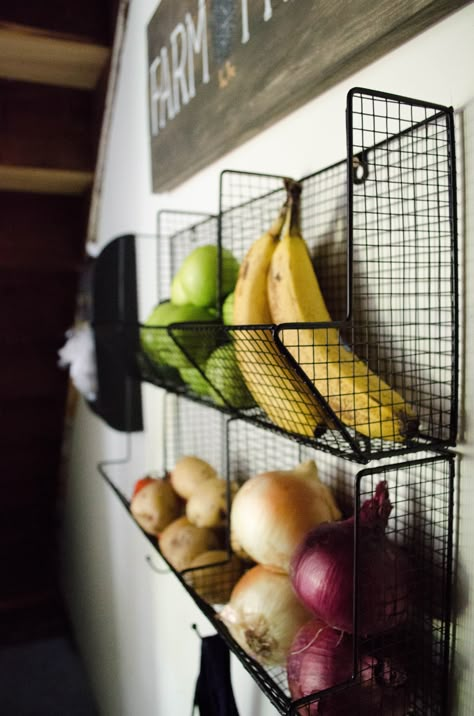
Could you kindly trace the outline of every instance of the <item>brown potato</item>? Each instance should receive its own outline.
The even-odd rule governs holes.
[[[228,522],[227,482],[221,479],[211,479],[204,482],[196,488],[186,504],[186,516],[191,523],[199,527],[224,527]],[[229,486],[231,501],[238,490],[238,484],[230,481]]]
[[[175,491],[184,499],[188,500],[198,486],[209,479],[218,477],[216,470],[210,464],[198,457],[188,455],[180,458],[176,463],[170,474],[171,483]]]
[[[170,523],[161,534],[159,538],[159,547],[162,554],[174,568],[176,571],[180,572],[189,567],[191,563],[199,554],[214,549],[219,549],[221,546],[217,534],[212,530],[208,528],[201,528],[191,524],[184,515]]]
[[[149,534],[156,535],[180,515],[182,508],[182,502],[167,479],[159,479],[153,478],[141,487],[137,493],[133,495],[130,505],[130,509],[133,516],[142,529]]]

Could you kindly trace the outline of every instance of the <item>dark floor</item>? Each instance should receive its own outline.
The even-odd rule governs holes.
[[[63,636],[14,646],[0,648],[0,713],[4,716],[97,716],[98,712],[96,708],[78,655],[67,638]]]
[[[54,603],[46,608],[14,610],[0,619],[0,716],[99,716],[83,666],[80,655],[76,649],[66,615],[58,604]]]

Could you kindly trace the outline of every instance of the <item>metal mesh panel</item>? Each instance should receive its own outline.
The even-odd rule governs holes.
[[[301,180],[301,230],[332,320],[323,322],[264,324],[252,326],[223,325],[222,304],[210,321],[144,325],[153,307],[170,298],[172,276],[194,247],[214,243],[218,251],[217,286],[221,286],[223,250],[230,250],[240,263],[255,240],[270,227],[286,196],[282,177],[226,170],[221,176],[219,217],[170,211],[159,214],[158,237],[135,237],[138,270],[139,330],[123,321],[100,329],[110,332],[111,345],[124,345],[116,359],[125,361],[129,374],[166,388],[163,442],[166,448],[162,470],[170,470],[182,454],[195,454],[213,465],[223,479],[229,514],[232,489],[260,471],[291,468],[303,460],[314,458],[322,481],[331,487],[344,516],[355,514],[355,549],[353,638],[348,636],[353,659],[353,675],[322,694],[316,691],[297,701],[290,693],[285,665],[267,670],[238,645],[217,615],[245,566],[232,556],[228,523],[215,531],[222,559],[215,563],[174,573],[280,713],[308,716],[330,712],[360,716],[446,715],[453,536],[453,458],[443,452],[456,441],[458,363],[456,201],[452,112],[448,108],[358,88],[348,94],[348,159]],[[377,593],[381,586],[361,560],[365,534],[358,518],[360,505],[372,496],[379,481],[386,481],[392,506],[385,535],[378,533],[382,587],[376,609],[391,615],[390,628],[374,631],[364,629],[368,593]],[[98,467],[128,510],[133,478],[127,472],[131,449],[123,460],[104,462]],[[257,395],[246,390],[241,355],[264,390]],[[377,407],[371,412],[360,396],[371,393]],[[149,290],[149,267],[157,272],[152,296]],[[398,416],[389,430],[387,414]],[[372,462],[371,467],[360,470],[356,463]],[[148,537],[158,550],[156,537]]]
[[[330,322],[285,323],[254,326],[222,326],[222,304],[209,320],[167,325],[153,324],[146,332],[148,346],[141,341],[130,372],[174,392],[187,394],[235,415],[240,414],[275,431],[287,433],[300,442],[362,463],[399,453],[455,445],[457,426],[458,337],[457,322],[457,263],[454,146],[452,111],[446,108],[366,90],[353,90],[348,97],[348,161],[342,161],[301,180],[301,230],[331,318]],[[285,199],[283,177],[245,172],[223,171],[220,183],[220,208],[218,217],[173,211],[160,212],[156,242],[156,294],[141,302],[140,322],[145,322],[155,304],[170,299],[172,278],[186,256],[197,246],[215,245],[218,253],[217,282],[221,286],[225,251],[230,251],[240,263],[254,242],[271,226]],[[136,237],[139,298],[147,292],[141,287],[152,257],[141,237]],[[251,390],[253,400],[240,389],[242,360],[251,374],[258,375],[261,389]],[[220,348],[217,370],[207,371],[207,359],[216,348]],[[158,355],[163,344],[167,344],[165,359]],[[131,334],[134,327],[119,327]]]
[[[319,700],[332,708],[349,703],[354,716],[397,716],[401,714],[446,715],[449,656],[449,638],[453,525],[453,458],[427,455],[400,463],[394,459],[357,472],[357,466],[341,458],[320,452],[244,420],[227,418],[219,412],[179,396],[168,395],[165,402],[164,433],[166,448],[162,469],[171,470],[179,457],[190,453],[208,461],[225,479],[226,486],[233,480],[240,486],[251,476],[267,470],[289,469],[310,458],[316,462],[320,479],[331,488],[344,515],[349,517],[355,509],[372,496],[378,483],[386,480],[392,507],[384,537],[402,554],[398,562],[383,556],[381,580],[387,579],[386,586],[370,582],[362,567],[356,571],[357,588],[355,606],[360,625],[366,597],[373,589],[380,593],[379,608],[392,615],[399,596],[397,584],[403,585],[403,618],[392,627],[373,636],[365,636],[356,630],[350,648],[359,654],[354,680],[338,682],[324,696],[316,692],[306,696],[307,707],[290,695],[285,664],[266,669],[237,644],[218,615],[238,579],[248,566],[236,560],[229,547],[230,539],[227,529],[219,531],[221,558],[217,563],[178,572],[168,565],[280,713],[311,716]],[[136,475],[130,475],[131,454],[120,461],[101,463],[100,469],[127,508]],[[356,549],[363,549],[364,542],[356,521]],[[153,547],[159,550],[156,538],[147,535]],[[365,669],[364,689],[359,686],[359,678]],[[380,536],[380,549],[385,556],[383,541]]]
[[[452,114],[447,110],[390,96],[381,96],[355,90],[350,95],[349,111],[352,127],[350,153],[364,165],[364,181],[351,184],[352,260],[353,317],[367,329],[367,346],[379,345],[376,366],[417,406],[422,432],[429,440],[453,443],[456,429],[457,354],[456,333],[456,226],[453,126]]]

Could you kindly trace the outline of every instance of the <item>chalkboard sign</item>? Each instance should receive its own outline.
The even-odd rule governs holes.
[[[162,0],[148,25],[148,92],[153,191],[157,192],[173,188],[202,168],[341,80],[461,6],[470,0],[274,0]]]

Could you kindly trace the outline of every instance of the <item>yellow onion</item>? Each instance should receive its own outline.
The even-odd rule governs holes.
[[[251,478],[239,489],[232,503],[231,516],[231,542],[233,550],[239,554],[245,553],[254,561],[274,570],[288,573],[292,554],[309,530],[324,522],[332,522],[342,517],[331,492],[327,486],[320,482],[316,466],[313,460],[309,460],[291,470],[267,472],[261,473]]]
[[[242,576],[233,589],[230,600],[219,613],[219,617],[225,624],[233,637],[243,650],[264,666],[280,665],[285,663],[292,642],[298,630],[308,619],[310,614],[297,598],[293,590],[288,575],[271,571],[260,565],[256,565]]]
[[[196,456],[187,455],[180,458],[176,463],[170,473],[170,478],[171,484],[178,495],[186,500],[189,499],[197,487],[204,482],[209,479],[218,477],[216,470],[208,463],[204,460]]]

